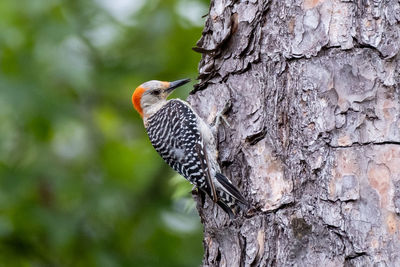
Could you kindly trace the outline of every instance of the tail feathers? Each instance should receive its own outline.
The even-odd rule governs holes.
[[[225,203],[219,200],[218,202],[217,200],[217,204],[229,215],[229,217],[231,220],[235,218],[235,214],[236,212],[234,213],[232,209],[233,208],[228,207]]]
[[[227,214],[228,212],[230,219],[234,218],[234,215],[238,213],[239,210],[247,211],[248,207],[248,203],[241,194],[238,190],[224,175],[217,172],[216,177],[219,183],[224,187],[223,191],[219,189],[217,193],[218,197],[218,201],[217,203]]]
[[[247,202],[236,187],[223,175],[219,173],[216,173],[216,177],[219,183],[225,188],[226,192],[230,194],[232,196],[238,201],[245,205],[247,205]]]

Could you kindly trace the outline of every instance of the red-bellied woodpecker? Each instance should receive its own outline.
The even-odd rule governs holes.
[[[132,101],[134,108],[138,111],[142,118],[150,140],[154,148],[169,165],[198,188],[209,195],[213,201],[219,205],[231,218],[238,211],[238,207],[242,208],[247,206],[246,201],[236,187],[221,172],[220,167],[217,161],[218,154],[214,137],[213,132],[210,128],[196,113],[187,102],[177,99],[167,100],[168,95],[176,88],[189,82],[189,78],[172,82],[165,82],[152,80],[144,83],[136,88],[132,96]]]

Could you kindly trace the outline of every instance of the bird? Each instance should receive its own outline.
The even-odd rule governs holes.
[[[143,83],[136,88],[132,95],[132,103],[135,110],[139,113],[141,117],[151,143],[154,148],[167,164],[184,177],[199,190],[205,193],[227,213],[231,219],[235,217],[240,210],[246,210],[248,204],[246,200],[240,192],[226,176],[222,174],[220,166],[218,162],[218,153],[212,128],[193,110],[189,103],[178,98],[168,100],[167,97],[177,88],[189,82],[191,79],[182,79],[170,82],[154,80]]]

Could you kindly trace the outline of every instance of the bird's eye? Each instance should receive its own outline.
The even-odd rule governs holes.
[[[153,93],[152,94],[157,96],[158,95],[162,92],[159,90],[155,90],[151,92]]]

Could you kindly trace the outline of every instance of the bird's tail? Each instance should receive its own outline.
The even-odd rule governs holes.
[[[222,187],[217,190],[218,199],[217,203],[223,210],[229,214],[230,218],[234,218],[237,213],[241,210],[245,212],[248,210],[248,203],[239,191],[225,176],[220,173],[216,173],[216,178]]]

